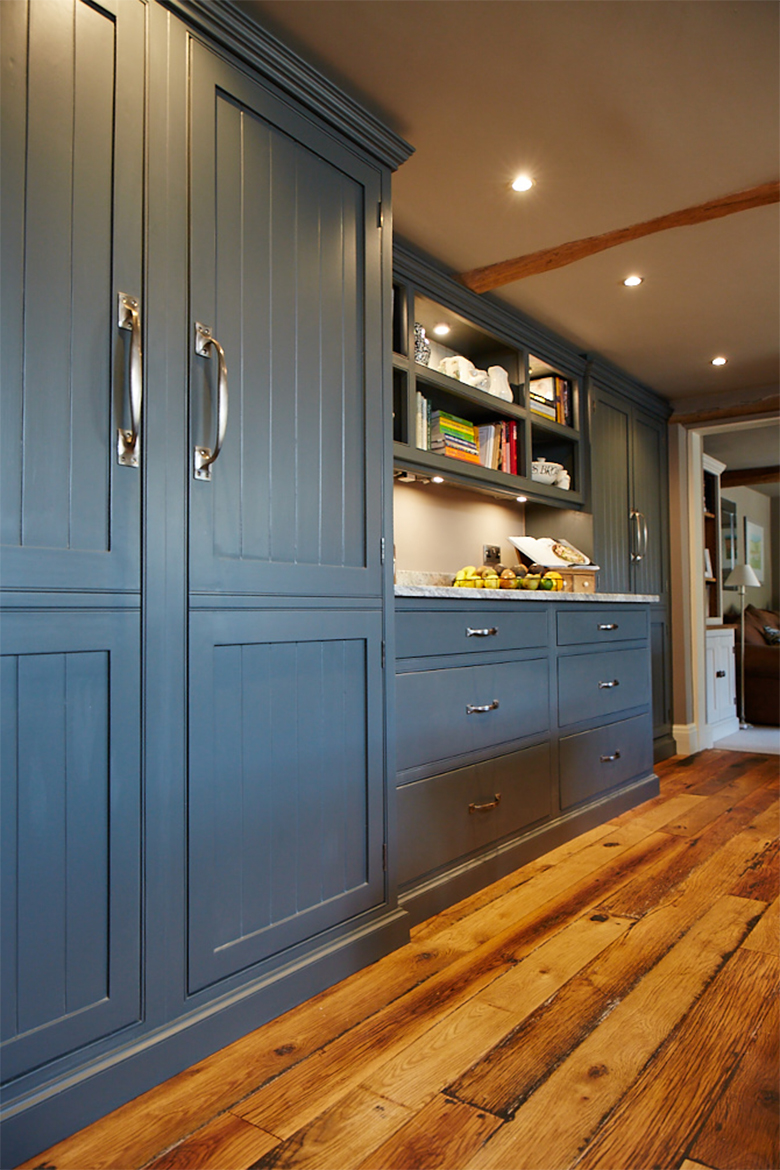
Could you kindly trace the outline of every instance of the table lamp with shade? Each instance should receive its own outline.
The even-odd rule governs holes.
[[[740,632],[741,655],[740,666],[740,690],[741,694],[739,727],[744,730],[753,727],[745,720],[745,686],[744,682],[745,668],[745,595],[746,587],[760,587],[761,583],[752,567],[748,564],[737,564],[724,582],[724,588],[738,588],[740,595],[740,607],[741,611]]]

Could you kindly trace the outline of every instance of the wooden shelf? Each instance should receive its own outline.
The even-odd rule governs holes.
[[[554,362],[532,353],[521,337],[511,337],[490,324],[491,310],[475,297],[473,316],[453,307],[455,299],[472,296],[458,288],[451,305],[445,296],[431,297],[423,284],[397,277],[394,283],[393,310],[393,430],[395,467],[425,475],[440,475],[450,482],[482,492],[492,490],[495,495],[522,495],[533,501],[577,508],[584,504],[582,438],[577,424],[582,416],[580,376]],[[476,426],[516,422],[518,475],[449,457],[415,446],[419,393],[428,401],[431,410],[452,414]],[[504,400],[440,372],[435,366],[442,358],[452,355],[465,357],[481,370],[497,364],[506,371],[515,401]],[[572,425],[557,422],[531,410],[527,396],[535,378],[553,376],[566,380]],[[536,482],[530,474],[532,460],[561,463],[571,477],[569,491]],[[415,360],[415,322],[423,326],[431,349],[431,366]],[[439,322],[449,325],[450,333],[440,338],[433,333]]]

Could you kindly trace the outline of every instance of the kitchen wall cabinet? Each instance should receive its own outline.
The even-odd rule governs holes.
[[[408,148],[227,5],[134,0],[9,2],[0,6],[3,29],[3,334],[6,357],[2,430],[3,1002],[4,1166],[18,1162],[407,938],[386,869],[386,768],[385,598],[392,574],[381,553],[390,500],[384,490],[384,322],[391,248],[377,209],[389,210],[389,174]]]
[[[600,566],[599,588],[609,592],[658,594],[660,599],[651,612],[651,641],[653,661],[653,715],[656,759],[674,754],[675,746],[672,736],[670,635],[668,618],[669,538],[666,419],[670,411],[662,400],[611,369],[594,362],[590,382],[592,495],[594,560]]]
[[[536,324],[508,310],[497,301],[475,295],[421,256],[397,241],[394,250],[393,319],[393,452],[396,471],[426,478],[436,475],[451,484],[514,499],[518,494],[559,507],[579,508],[584,504],[587,487],[587,455],[582,385],[584,362],[578,354]],[[429,427],[439,411],[480,430],[480,463],[436,451]],[[502,368],[513,399],[505,400],[438,370],[441,357],[464,357],[479,370],[488,372],[491,366]],[[487,465],[487,429],[503,427],[511,461],[505,465]],[[568,488],[532,478],[533,461],[557,462],[569,475]],[[544,400],[538,389],[543,381],[555,400]],[[421,346],[415,334],[422,328],[426,339]],[[446,325],[447,335],[437,337],[435,329]]]

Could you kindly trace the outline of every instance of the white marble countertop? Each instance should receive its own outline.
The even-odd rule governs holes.
[[[449,599],[473,602],[494,603],[530,601],[535,602],[568,602],[635,603],[651,603],[660,601],[659,595],[608,593],[579,593],[563,591],[507,589],[474,589],[449,586],[396,585],[394,594],[398,598],[421,598]]]

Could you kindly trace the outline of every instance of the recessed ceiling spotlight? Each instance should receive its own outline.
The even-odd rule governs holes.
[[[627,287],[637,287],[643,283],[643,278],[638,275],[631,275],[624,279],[623,284]]]
[[[432,482],[436,484],[440,484],[444,482],[444,481],[443,477],[439,476],[433,476],[432,478]]]
[[[433,333],[439,336],[446,336],[450,331],[450,326],[445,323],[441,323],[434,326]]]
[[[724,366],[727,362],[728,358],[721,356],[715,356],[711,361],[712,366]]]
[[[534,182],[528,174],[521,174],[515,178],[511,185],[512,189],[519,192],[524,192],[529,190],[534,186]]]
[[[516,498],[517,502],[523,503],[527,502],[527,497],[523,495],[518,495]]]

